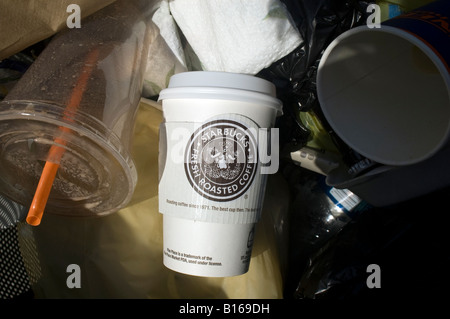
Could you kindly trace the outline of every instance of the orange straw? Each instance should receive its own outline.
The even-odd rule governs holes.
[[[26,219],[27,223],[31,225],[36,226],[40,224],[47,202],[59,165],[61,158],[66,150],[60,146],[65,146],[66,141],[61,138],[55,138],[55,144],[50,149],[48,159],[45,164],[32,202]],[[65,110],[65,114],[64,118],[68,120],[67,115],[76,111],[81,101],[89,79],[98,59],[99,50],[95,49],[88,54],[84,66],[73,90]],[[64,132],[70,132],[71,130],[66,127],[60,127],[60,130]]]

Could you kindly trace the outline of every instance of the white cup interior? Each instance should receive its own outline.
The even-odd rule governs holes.
[[[317,82],[318,97],[324,114],[329,123],[342,140],[359,153],[377,162],[388,165],[408,165],[422,161],[432,156],[448,141],[450,117],[449,75],[444,64],[427,45],[412,35],[396,28],[384,26],[380,29],[372,29],[362,26],[350,30],[333,41],[324,53],[319,66]]]

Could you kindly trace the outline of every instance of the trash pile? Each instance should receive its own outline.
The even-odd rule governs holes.
[[[450,126],[448,23],[441,19],[450,16],[450,4],[444,0],[390,1],[326,0],[176,0],[108,0],[95,2],[81,1],[69,8],[61,1],[31,9],[2,4],[0,27],[5,38],[0,44],[0,240],[0,268],[7,275],[0,280],[0,298],[206,298],[349,299],[441,294],[450,282],[445,273],[449,265],[445,234],[449,220],[443,209],[450,185],[448,134]],[[213,246],[213,240],[202,240],[201,232],[220,239],[221,254],[181,251],[204,243]],[[259,177],[252,157],[273,156],[264,166],[278,165],[276,171]],[[222,271],[230,258],[241,258],[239,270]],[[179,167],[169,162],[171,156],[182,154],[189,161]],[[259,140],[249,133],[264,129],[274,132]],[[184,236],[176,249],[164,242]],[[189,207],[189,219],[168,222],[172,217],[186,217]],[[216,269],[201,274],[206,264]],[[180,175],[187,175],[186,192]],[[212,227],[200,227],[202,222],[215,223]],[[202,167],[201,156],[211,161]],[[242,252],[230,253],[242,245]],[[259,103],[268,109],[253,108]]]

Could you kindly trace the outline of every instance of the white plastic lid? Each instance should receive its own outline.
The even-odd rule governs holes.
[[[212,98],[238,100],[263,103],[267,106],[272,107],[277,109],[279,115],[282,114],[282,102],[276,98],[276,89],[274,84],[266,80],[250,75],[227,72],[201,71],[192,71],[175,74],[171,78],[168,87],[160,92],[159,100],[169,99],[192,98]]]
[[[191,72],[185,72],[176,74],[170,78],[169,88],[182,87],[215,87],[237,89],[253,91],[271,95],[275,97],[276,93],[275,86],[270,82],[260,78],[249,75],[235,73],[223,72],[195,71]]]

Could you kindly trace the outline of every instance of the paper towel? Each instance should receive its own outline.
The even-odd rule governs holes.
[[[175,21],[201,62],[202,69],[208,71],[220,71],[250,74],[255,74],[291,52],[302,42],[301,37],[284,5],[279,0],[230,0],[226,1],[220,0],[176,0],[169,2],[170,11]]]

